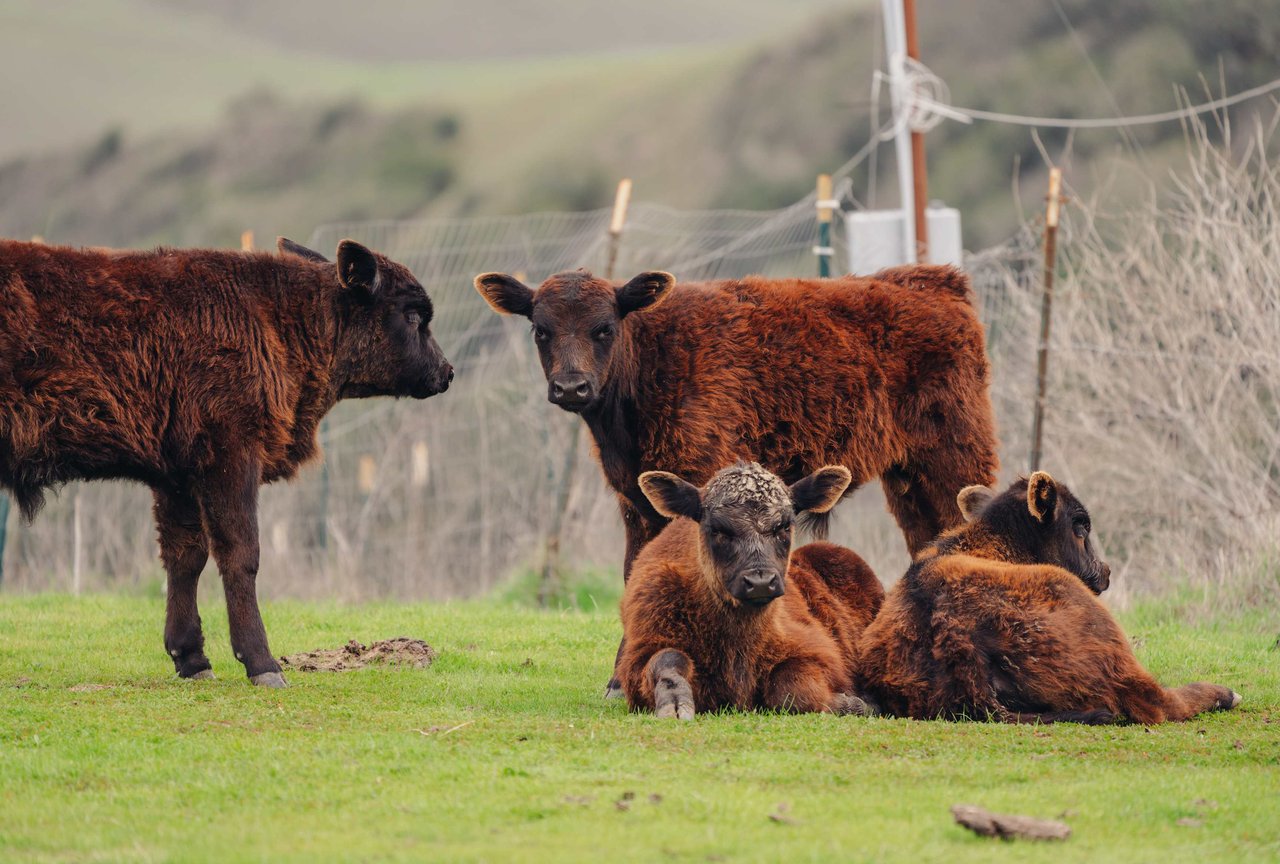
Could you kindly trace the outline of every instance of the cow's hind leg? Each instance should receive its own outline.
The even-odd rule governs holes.
[[[693,675],[693,665],[691,659],[683,652],[673,649],[666,649],[654,655],[646,666],[644,674],[647,687],[652,692],[655,716],[662,718],[674,718],[691,721],[695,715],[695,706],[691,682]]]
[[[999,463],[994,447],[994,436],[985,422],[954,413],[947,419],[940,410],[928,413],[940,427],[932,431],[941,440],[937,445],[912,452],[905,464],[893,466],[882,475],[882,484],[890,510],[899,524],[912,556],[946,529],[959,525],[963,520],[956,498],[961,489],[971,485],[991,486],[996,480]]]
[[[203,519],[224,584],[232,645],[236,658],[244,664],[248,676],[255,685],[271,687],[286,687],[279,664],[270,652],[256,597],[256,580],[259,564],[259,542],[257,524],[257,498],[260,470],[256,459],[243,456],[224,459],[213,476],[207,478],[200,496]]]
[[[200,520],[200,512],[196,501],[187,493],[156,489],[154,493],[154,512],[157,525],[162,559],[167,575],[166,621],[164,639],[166,650],[173,661],[178,675],[183,678],[213,678],[211,665],[204,653],[204,639],[197,604],[198,580],[208,557],[208,545]]]

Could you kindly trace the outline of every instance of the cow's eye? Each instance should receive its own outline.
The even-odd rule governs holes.
[[[782,524],[773,531],[774,536],[780,539],[787,538],[790,534],[791,528],[790,524]]]
[[[1090,532],[1090,525],[1088,520],[1082,519],[1078,519],[1073,522],[1073,531],[1077,537],[1083,538]]]
[[[731,534],[729,532],[722,529],[713,529],[711,532],[712,539],[717,542],[723,542],[727,541],[731,538]]]
[[[421,327],[423,320],[422,314],[415,310],[409,310],[405,316],[406,320],[410,327],[417,329]]]
[[[539,342],[544,342],[548,340],[550,335],[547,330],[539,326],[534,326],[534,339]]]
[[[606,341],[612,338],[614,334],[613,326],[608,325],[604,325],[593,331],[593,338],[598,341]]]

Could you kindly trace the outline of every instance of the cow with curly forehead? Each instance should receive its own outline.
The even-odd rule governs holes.
[[[702,490],[670,473],[649,472],[640,477],[642,488],[657,510],[673,520],[638,556],[622,602],[624,645],[617,668],[623,691],[633,709],[648,709],[663,717],[693,718],[694,714],[728,707],[813,712],[861,713],[862,703],[851,695],[858,636],[876,614],[885,593],[869,567],[852,551],[821,541],[790,551],[795,520],[827,512],[838,501],[851,479],[845,467],[827,466],[789,486],[754,463],[740,463],[717,473]]]

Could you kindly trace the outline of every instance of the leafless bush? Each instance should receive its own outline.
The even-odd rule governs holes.
[[[1271,130],[1261,129],[1243,142],[1196,124],[1188,129],[1188,163],[1159,194],[1123,213],[1106,213],[1094,205],[1066,210],[1070,238],[1060,246],[1063,275],[1055,295],[1044,466],[1072,484],[1089,504],[1110,559],[1120,566],[1118,589],[1150,591],[1171,583],[1243,580],[1270,565],[1271,573],[1250,586],[1275,591],[1275,557],[1280,545],[1280,173],[1268,158]],[[1025,241],[978,265],[993,293],[988,317],[1006,467],[1024,470],[1034,386],[1034,357],[1040,297],[1037,262]]]

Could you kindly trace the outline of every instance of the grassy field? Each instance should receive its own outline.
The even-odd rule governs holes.
[[[163,603],[153,598],[0,597],[0,859],[7,861],[397,860],[982,861],[1255,861],[1280,859],[1280,678],[1273,611],[1196,620],[1164,607],[1144,607],[1123,618],[1143,660],[1170,684],[1200,677],[1234,686],[1246,699],[1238,711],[1160,728],[1010,727],[853,718],[724,714],[681,725],[628,714],[623,706],[598,699],[619,630],[614,612],[538,612],[499,603],[344,607],[275,603],[264,612],[278,653],[400,635],[424,637],[441,652],[431,669],[292,674],[287,692],[248,687],[230,653],[221,605],[207,604],[205,619],[217,682],[173,680],[160,644]],[[1068,821],[1075,834],[1064,844],[1031,845],[978,839],[953,825],[947,808],[961,802]]]

